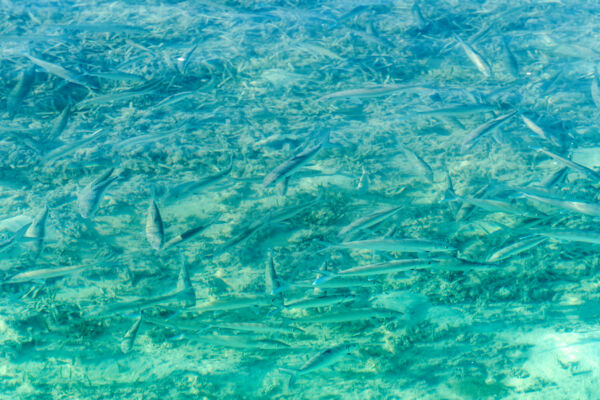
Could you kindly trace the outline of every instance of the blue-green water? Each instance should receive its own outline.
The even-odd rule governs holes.
[[[423,1],[224,2],[200,1],[1,1],[0,21],[0,399],[600,399],[599,227],[600,140],[598,134],[600,90],[597,2]]]

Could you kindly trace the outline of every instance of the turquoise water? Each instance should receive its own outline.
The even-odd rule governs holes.
[[[198,1],[1,1],[0,15],[0,339],[0,399],[599,399],[600,340],[598,282],[600,143],[597,132],[600,97],[597,2],[421,1],[226,2]]]

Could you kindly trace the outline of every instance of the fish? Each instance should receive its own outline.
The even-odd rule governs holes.
[[[143,76],[116,70],[112,70],[114,71],[96,72],[94,73],[88,72],[87,75],[99,78],[113,81],[126,82],[145,83],[146,79]]]
[[[121,346],[120,344],[121,351],[125,354],[129,353],[133,347],[134,342],[138,331],[142,321],[142,315],[140,315],[135,321],[131,327],[126,333],[121,341]]]
[[[228,167],[214,174],[205,176],[195,180],[185,182],[169,187],[163,197],[168,200],[180,200],[191,195],[197,194],[219,183],[229,176],[233,168],[233,158],[232,156]]]
[[[338,362],[340,359],[349,354],[357,348],[357,345],[353,343],[345,343],[328,348],[316,354],[308,360],[298,369],[279,368],[281,372],[291,375],[288,385],[291,387],[294,383],[297,377],[317,371],[330,366]]]
[[[357,185],[357,190],[360,192],[368,192],[369,190],[369,177],[367,171],[364,166],[363,166],[361,170],[361,176]]]
[[[318,153],[323,147],[323,142],[320,142],[315,145],[307,148],[303,151],[293,156],[293,157],[281,164],[263,178],[263,187],[266,188],[287,178],[307,163],[318,154]]]
[[[510,120],[510,118],[516,114],[516,110],[502,115],[490,120],[474,129],[463,139],[461,147],[461,152],[465,153],[473,147],[476,143],[483,135],[492,131],[496,129],[503,124]]]
[[[600,244],[600,232],[585,230],[563,229],[547,229],[543,230],[535,230],[534,233],[548,238],[560,241],[571,242],[580,242],[592,244]]]
[[[36,239],[34,242],[34,255],[36,258],[40,254],[43,249],[44,242],[46,230],[46,223],[48,215],[49,210],[46,204],[43,209],[38,213],[25,233],[24,236],[26,238]]]
[[[349,234],[358,232],[362,230],[367,229],[389,218],[394,215],[401,210],[404,206],[397,206],[376,211],[363,217],[357,219],[340,229],[337,236],[343,237],[349,235]]]
[[[319,98],[320,101],[331,99],[350,98],[368,98],[385,96],[392,95],[401,91],[408,89],[421,87],[418,85],[387,85],[389,86],[384,86],[364,88],[352,89],[335,92],[325,95]]]
[[[354,308],[346,311],[333,313],[325,313],[313,316],[304,317],[295,319],[297,322],[313,324],[313,323],[322,324],[335,324],[360,321],[369,320],[376,320],[397,318],[402,313],[387,310],[371,308]]]
[[[97,178],[84,187],[77,195],[77,203],[81,217],[85,219],[91,218],[96,212],[106,190],[111,184],[119,178],[118,176],[111,177],[115,169],[114,168],[110,168]]]
[[[284,307],[286,310],[299,309],[315,308],[320,307],[325,307],[342,304],[353,301],[357,298],[357,296],[347,295],[340,296],[336,295],[334,296],[322,296],[303,299],[295,301],[291,303],[285,304]]]
[[[273,298],[270,296],[263,296],[256,295],[252,296],[243,296],[225,297],[213,300],[209,302],[198,304],[192,309],[198,312],[221,311],[226,311],[257,307],[270,307],[273,303]]]
[[[369,239],[354,241],[344,242],[337,244],[327,244],[327,247],[321,251],[327,250],[333,248],[341,248],[357,250],[387,251],[392,252],[455,252],[457,249],[447,243],[422,239],[418,239],[408,238],[404,239],[382,238],[376,239]]]
[[[551,152],[542,148],[537,148],[536,150],[562,163],[568,167],[572,169],[581,173],[591,179],[596,181],[600,181],[600,173],[589,168],[559,155]]]
[[[61,277],[67,275],[77,274],[90,268],[91,265],[77,265],[57,267],[45,268],[21,272],[13,276],[5,282],[8,283],[22,283],[36,281],[41,281],[52,278]]]
[[[599,76],[598,71],[597,69],[594,69],[594,73],[592,75],[592,79],[590,88],[590,92],[592,100],[595,106],[600,109],[600,80]]]
[[[69,104],[64,107],[60,114],[54,119],[51,125],[51,128],[47,135],[46,140],[52,142],[58,139],[66,127],[68,123],[71,112],[71,105]]]
[[[41,159],[42,162],[47,165],[51,165],[53,162],[73,153],[80,149],[86,145],[105,135],[107,133],[104,129],[99,129],[88,136],[76,141],[71,142],[59,147],[52,150],[45,154]]]
[[[144,145],[150,143],[173,136],[181,132],[177,129],[164,132],[152,134],[148,134],[140,135],[121,140],[111,145],[115,151],[124,151],[140,145]]]
[[[506,58],[506,62],[509,71],[514,78],[519,78],[520,74],[519,68],[519,64],[515,56],[510,47],[510,40],[507,36],[502,36],[502,42],[504,51]]]
[[[402,145],[401,147],[403,151],[409,160],[411,164],[419,174],[421,176],[425,178],[428,183],[433,183],[434,174],[432,168],[417,154],[413,151],[407,147]]]
[[[223,322],[219,322],[215,323],[208,323],[208,327],[229,330],[244,332],[249,332],[270,335],[276,334],[293,335],[304,333],[302,329],[292,326],[279,325],[277,326],[269,325],[261,323],[243,322],[233,322],[229,323]]]
[[[496,262],[502,261],[509,258],[513,257],[532,248],[536,247],[547,239],[546,237],[533,236],[528,238],[521,239],[502,248],[497,250],[492,253],[487,257],[486,261],[491,263]]]
[[[154,195],[154,191],[152,191],[152,198],[151,198],[147,213],[145,228],[146,237],[150,245],[154,250],[159,251],[163,245],[165,240],[164,233],[163,221],[157,204]]]
[[[220,215],[219,215],[208,222],[189,229],[167,241],[162,248],[162,250],[166,250],[178,246],[183,243],[188,241],[195,237],[210,227],[218,221]]]
[[[492,73],[491,68],[488,62],[482,57],[480,53],[471,46],[463,41],[457,34],[454,37],[469,59],[482,74],[487,78],[491,77]]]
[[[198,44],[196,44],[182,56],[177,59],[177,64],[176,62],[177,70],[183,75],[186,73],[190,63],[192,56],[198,47]]]
[[[389,274],[419,269],[429,268],[440,261],[436,259],[397,259],[395,260],[372,264],[363,265],[350,268],[333,273],[324,271],[324,276],[314,281],[312,285],[321,287],[328,281],[335,277],[360,276],[368,276],[384,274]]]
[[[533,121],[523,114],[519,114],[519,115],[526,127],[543,139],[550,142],[555,145],[557,146],[561,145],[555,139],[547,134],[540,126],[533,122]]]
[[[590,216],[600,216],[600,204],[586,202],[579,200],[569,200],[538,194],[522,192],[522,196],[546,204],[562,209]]]
[[[35,67],[29,67],[20,72],[17,84],[12,88],[7,97],[6,103],[7,105],[8,116],[11,120],[15,116],[23,100],[27,95],[30,91],[34,81],[35,73]]]
[[[197,335],[193,338],[198,342],[213,346],[220,346],[245,349],[266,350],[285,350],[290,348],[289,345],[280,341],[269,339],[263,339],[247,338],[240,336],[209,335],[205,336],[201,335]]]
[[[281,294],[281,290],[282,284],[276,272],[272,255],[270,255],[268,263],[266,264],[265,275],[265,291],[268,295],[275,296],[278,302],[283,303],[283,298]]]
[[[30,60],[34,64],[43,69],[50,74],[54,75],[67,81],[93,90],[98,90],[99,88],[96,84],[92,82],[83,75],[70,71],[58,65],[48,61],[43,60],[26,53],[22,53],[22,55]]]
[[[492,105],[486,104],[469,104],[465,105],[458,105],[453,107],[449,107],[424,111],[417,111],[417,115],[434,116],[461,116],[473,114],[478,113],[484,113],[493,111],[497,108]]]
[[[191,308],[196,306],[196,294],[191,282],[186,264],[182,262],[180,269],[176,288],[164,294],[151,297],[141,298],[133,300],[108,304],[97,307],[92,307],[87,310],[86,315],[91,318],[100,318],[119,313],[134,311],[139,311],[159,305],[164,306],[172,306],[184,308]]]
[[[26,223],[13,234],[8,237],[0,242],[0,253],[8,250],[14,246],[17,243],[23,239],[25,234],[28,230],[32,223]]]

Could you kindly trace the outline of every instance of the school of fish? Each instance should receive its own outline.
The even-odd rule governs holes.
[[[579,1],[432,0],[404,1],[242,1],[0,0],[0,393],[3,399],[274,399],[497,399],[600,398],[600,330],[598,306],[600,219],[600,45],[596,37],[599,4]]]

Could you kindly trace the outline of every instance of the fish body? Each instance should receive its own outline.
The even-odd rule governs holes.
[[[71,106],[67,105],[61,112],[58,117],[55,118],[52,123],[51,128],[47,136],[47,140],[52,142],[56,140],[62,133],[66,127],[70,116]]]
[[[205,224],[200,225],[187,230],[171,239],[164,244],[163,249],[164,250],[172,248],[190,240],[198,235],[215,223],[219,219],[217,217]]]
[[[506,57],[506,61],[509,71],[514,78],[519,78],[520,74],[519,69],[519,65],[517,60],[509,45],[511,43],[507,37],[503,37],[502,39],[504,51]]]
[[[115,168],[111,168],[103,173],[103,174],[83,188],[77,195],[77,202],[81,216],[86,219],[92,217],[96,211],[108,186],[118,179],[118,176],[112,177],[111,176]]]
[[[328,247],[335,248],[343,248],[359,250],[385,251],[398,252],[452,252],[456,250],[455,248],[446,243],[421,239],[403,239],[382,238],[378,239],[370,239],[355,241],[345,242],[338,244],[333,244]]]
[[[284,306],[287,310],[294,309],[301,309],[321,307],[325,307],[334,305],[338,305],[343,303],[350,302],[357,298],[354,296],[322,296],[312,298],[304,299],[290,303]]]
[[[432,259],[403,259],[401,260],[394,260],[386,262],[364,265],[342,270],[335,273],[335,276],[366,276],[384,274],[388,274],[418,269],[426,268],[438,262],[438,260]],[[315,285],[320,286],[319,282],[315,281]]]
[[[478,140],[485,134],[497,128],[501,125],[509,120],[512,116],[516,114],[516,111],[514,111],[509,113],[501,115],[489,121],[488,121],[471,131],[463,141],[461,147],[461,152],[464,153],[473,147]]]
[[[548,239],[545,237],[534,236],[532,237],[517,241],[494,252],[487,257],[487,262],[496,262],[504,260],[508,258],[513,257],[532,248],[536,247],[536,246]]]
[[[49,152],[42,157],[43,163],[48,164],[52,163],[54,161],[73,153],[81,148],[86,145],[92,142],[98,138],[103,136],[107,133],[101,129],[88,136],[79,140],[66,144],[60,147],[54,149]]]
[[[552,206],[566,210],[571,211],[590,216],[600,216],[600,204],[590,203],[577,200],[567,200],[539,195],[531,193],[527,193],[523,192],[523,196]]]
[[[126,333],[121,342],[120,346],[123,353],[126,354],[131,351],[140,326],[142,321],[142,316],[140,315],[131,327]]]
[[[544,236],[548,238],[561,241],[574,242],[580,242],[594,244],[600,244],[600,232],[581,230],[558,230],[553,229],[549,230],[539,230],[534,232],[538,235]]]
[[[68,70],[58,65],[35,57],[28,54],[22,54],[26,57],[34,64],[40,67],[50,74],[54,75],[63,79],[71,83],[77,84],[88,88],[95,89],[99,89],[96,85],[92,83],[84,76]]]
[[[354,233],[364,229],[366,229],[379,223],[383,221],[397,213],[403,206],[397,206],[377,211],[356,220],[339,230],[338,236],[342,237],[352,233]]]
[[[0,253],[5,251],[11,248],[18,242],[23,239],[25,234],[31,225],[31,222],[24,225],[12,235],[4,240],[0,241]]]
[[[35,239],[34,244],[34,252],[36,256],[42,251],[43,247],[43,243],[45,238],[46,228],[46,223],[49,209],[46,205],[43,210],[38,213],[24,235],[24,237],[28,238]]]
[[[207,303],[199,304],[194,307],[195,311],[203,312],[214,311],[227,311],[255,307],[264,307],[271,306],[273,299],[269,296],[239,296],[235,297],[217,299]]]
[[[73,265],[75,266],[70,266],[47,268],[40,269],[28,271],[23,272],[15,275],[8,280],[7,283],[22,283],[27,282],[44,280],[67,275],[74,274],[78,273],[90,267],[87,265]]]
[[[304,150],[278,166],[273,171],[266,175],[263,181],[263,187],[268,187],[287,178],[317,155],[323,146],[323,141],[317,144]]]
[[[280,368],[281,371],[291,375],[289,386],[293,385],[296,377],[314,372],[333,365],[346,355],[351,353],[357,346],[354,344],[343,344],[323,350],[312,357],[303,365],[299,369],[295,370],[284,368]]]
[[[153,196],[151,200],[148,208],[145,229],[146,237],[151,246],[155,250],[160,250],[164,243],[164,232],[163,221],[157,204]]]
[[[233,166],[233,159],[229,166],[215,174],[205,176],[199,179],[181,183],[171,187],[166,192],[164,197],[170,200],[181,199],[191,195],[196,194],[218,183],[227,177],[231,173]]]
[[[600,181],[600,173],[597,172],[585,166],[568,159],[557,154],[551,152],[545,149],[539,148],[538,151],[562,163],[568,167],[581,173],[585,175],[589,178],[596,181]]]
[[[347,311],[335,313],[324,313],[319,315],[300,318],[295,321],[306,323],[318,323],[322,324],[333,323],[341,323],[362,321],[369,320],[375,320],[396,318],[400,313],[386,310],[380,310],[373,308],[354,308]]]
[[[491,68],[488,62],[482,57],[480,53],[471,46],[463,41],[459,36],[454,36],[463,50],[469,59],[476,67],[486,78],[490,77],[492,73]]]
[[[595,70],[593,75],[590,89],[592,100],[596,107],[600,109],[600,82],[599,75],[597,70]]]
[[[6,100],[7,106],[8,116],[12,119],[15,115],[24,98],[25,98],[31,89],[34,80],[35,72],[34,66],[23,70],[20,74],[17,83],[9,93]]]

